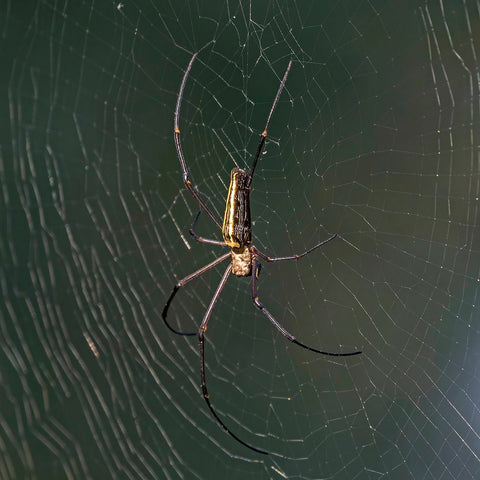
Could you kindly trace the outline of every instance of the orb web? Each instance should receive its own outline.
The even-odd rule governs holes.
[[[472,2],[313,2],[120,2],[36,0],[20,6],[10,0],[1,11],[3,112],[1,160],[1,348],[0,478],[224,478],[435,479],[478,478],[480,461],[477,356],[479,340],[479,91],[479,11]],[[180,120],[184,153],[195,186],[218,217],[222,217],[231,168],[251,165],[262,129],[289,59],[293,64],[256,170],[251,196],[254,244],[273,257],[300,253],[336,232],[337,238],[299,261],[264,265],[259,280],[259,297],[280,323],[305,344],[328,351],[363,350],[362,356],[331,359],[288,343],[252,305],[249,279],[230,278],[209,322],[206,345],[207,376],[212,403],[227,425],[244,440],[271,453],[265,459],[246,449],[220,429],[201,398],[197,339],[175,336],[164,325],[160,314],[175,282],[224,253],[220,246],[196,244],[187,232],[199,208],[185,187],[173,140],[173,113],[181,80],[193,52],[199,52],[186,85]],[[196,331],[222,274],[222,264],[180,290],[169,314],[175,328]],[[204,237],[222,239],[208,215],[201,215],[196,229]]]

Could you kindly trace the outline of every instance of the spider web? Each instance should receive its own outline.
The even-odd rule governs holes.
[[[472,1],[401,1],[187,2],[7,1],[0,9],[2,44],[1,213],[0,478],[119,478],[478,479],[480,474],[479,347],[479,89],[480,5]],[[210,320],[206,346],[207,379],[213,405],[227,425],[244,440],[271,453],[265,458],[238,444],[219,427],[200,395],[197,338],[174,336],[162,323],[161,312],[175,282],[224,253],[222,247],[195,244],[187,231],[199,207],[184,188],[173,141],[173,114],[180,82],[192,53],[199,51],[186,86],[180,120],[184,152],[194,183],[218,217],[222,217],[230,169],[250,165],[271,104],[289,59],[294,62],[255,174],[251,196],[254,244],[269,255],[284,256],[302,252],[336,232],[338,238],[299,261],[264,265],[259,281],[259,296],[278,321],[302,342],[325,351],[363,350],[363,355],[347,358],[323,357],[288,343],[252,305],[249,279],[230,278]],[[225,266],[221,265],[182,289],[171,307],[170,320],[177,329],[196,331]],[[219,232],[205,214],[196,225],[201,236],[220,239]]]

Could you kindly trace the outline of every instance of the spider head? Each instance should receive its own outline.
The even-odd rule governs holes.
[[[251,275],[252,267],[252,256],[250,251],[248,247],[244,247],[240,248],[231,248],[232,264],[232,273],[237,276],[247,277]]]

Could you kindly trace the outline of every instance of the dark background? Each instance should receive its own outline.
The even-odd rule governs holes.
[[[480,476],[479,347],[479,80],[480,12],[475,1],[393,1],[192,2],[8,1],[0,7],[1,58],[0,199],[0,478],[63,479],[150,478],[446,479],[476,479]],[[293,65],[256,172],[252,195],[255,245],[270,255],[298,254],[336,232],[339,237],[301,261],[263,266],[259,296],[279,322],[306,344],[329,351],[363,350],[361,357],[325,358],[290,345],[251,304],[249,279],[231,278],[214,312],[207,333],[207,372],[212,402],[223,419],[242,439],[272,453],[266,458],[239,445],[218,426],[200,396],[197,339],[175,336],[165,328],[160,315],[174,283],[225,251],[220,247],[195,244],[187,233],[198,207],[184,187],[173,141],[173,113],[182,76],[193,52],[200,51],[186,86],[180,124],[185,154],[195,184],[220,218],[232,166],[249,167],[258,139],[289,58]],[[220,266],[181,290],[171,308],[171,323],[184,330],[196,330],[223,270]],[[196,227],[203,236],[221,238],[205,214]]]

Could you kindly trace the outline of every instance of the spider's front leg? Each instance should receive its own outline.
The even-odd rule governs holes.
[[[230,252],[228,252],[191,274],[187,276],[182,279],[174,286],[171,294],[166,303],[162,312],[162,317],[166,326],[174,333],[179,335],[188,336],[192,336],[197,334],[194,332],[181,332],[173,328],[167,321],[167,316],[170,305],[178,290],[192,280],[200,276],[207,271],[225,260],[231,256]]]
[[[232,265],[230,264],[227,268],[215,292],[204,316],[198,332],[200,358],[201,384],[203,397],[214,417],[224,430],[238,442],[255,452],[267,455],[267,452],[251,445],[240,438],[228,428],[216,412],[211,403],[206,381],[205,366],[205,332],[214,307],[221,293],[232,270]]]
[[[361,351],[357,351],[345,353],[337,353],[322,351],[306,345],[300,342],[282,326],[278,323],[272,315],[260,301],[257,295],[257,282],[260,271],[260,263],[259,263],[256,255],[254,255],[252,262],[252,299],[255,306],[267,316],[270,321],[285,338],[301,347],[314,352],[329,356],[353,356],[362,353]]]

